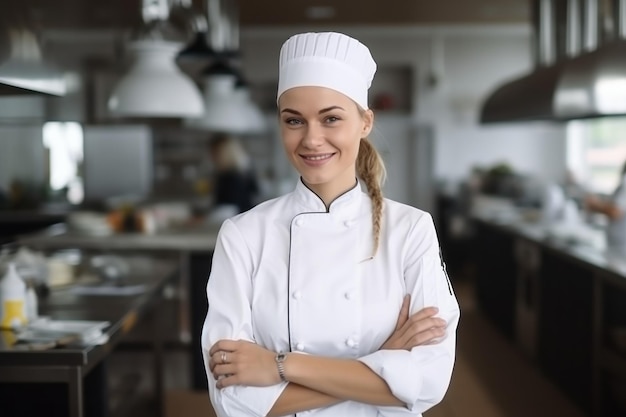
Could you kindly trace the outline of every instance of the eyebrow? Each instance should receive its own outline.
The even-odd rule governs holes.
[[[318,114],[322,114],[337,109],[345,111],[345,109],[339,106],[330,106],[319,111]],[[286,109],[281,110],[281,113],[291,113],[297,115],[302,115],[301,113],[293,109],[288,108],[284,108]]]

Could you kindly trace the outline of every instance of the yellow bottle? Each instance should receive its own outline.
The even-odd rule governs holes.
[[[24,282],[18,274],[14,263],[9,263],[6,273],[0,283],[0,329],[13,329],[18,328],[27,324],[26,309],[26,286]]]

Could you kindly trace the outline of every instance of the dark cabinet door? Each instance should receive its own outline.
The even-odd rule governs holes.
[[[514,340],[515,334],[515,308],[516,286],[516,271],[513,244],[513,237],[492,227],[484,226],[478,222],[476,232],[476,246],[475,251],[477,264],[476,293],[478,304],[483,314],[510,340]]]
[[[592,293],[593,273],[568,259],[545,250],[542,256],[541,279],[541,319],[539,323],[539,361],[543,372],[564,391],[572,401],[586,411],[590,411],[592,400]]]

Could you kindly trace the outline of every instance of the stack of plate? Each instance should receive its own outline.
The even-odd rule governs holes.
[[[112,234],[113,231],[110,224],[107,219],[107,215],[102,213],[83,211],[70,213],[66,220],[69,232],[93,236],[104,236]]]

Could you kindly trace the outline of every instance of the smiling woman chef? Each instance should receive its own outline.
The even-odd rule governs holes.
[[[278,104],[282,139],[287,156],[301,176],[293,192],[260,205],[225,222],[220,230],[207,289],[209,308],[201,337],[211,401],[218,416],[276,416],[299,413],[318,416],[417,416],[442,400],[448,387],[454,363],[459,308],[443,264],[432,218],[427,212],[382,198],[381,185],[385,166],[367,138],[373,126],[373,114],[367,104],[367,92],[377,67],[367,47],[358,41],[340,33],[306,33],[293,36],[283,44],[280,54]]]

